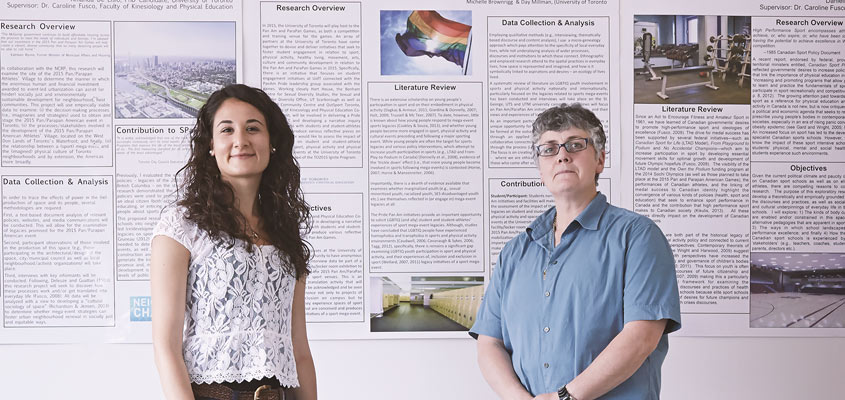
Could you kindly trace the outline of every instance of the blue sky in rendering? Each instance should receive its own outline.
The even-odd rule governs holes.
[[[214,22],[115,22],[115,56],[120,57],[147,57],[151,56],[226,59],[234,60],[236,53],[236,39],[235,22],[228,21]]]

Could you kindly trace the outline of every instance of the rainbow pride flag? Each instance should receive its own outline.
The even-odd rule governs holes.
[[[405,33],[396,35],[396,42],[405,55],[412,57],[426,55],[430,57],[439,56],[445,58],[459,66],[463,67],[465,57],[468,45],[471,26],[444,18],[435,11],[414,10],[408,18],[407,23],[407,29]]]

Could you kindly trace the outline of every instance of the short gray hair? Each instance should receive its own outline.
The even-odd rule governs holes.
[[[535,162],[539,161],[535,147],[540,143],[538,143],[542,134],[548,131],[560,132],[574,127],[583,130],[589,134],[595,150],[595,155],[597,159],[601,155],[605,148],[606,142],[606,135],[601,122],[592,111],[584,107],[579,103],[574,103],[570,105],[563,103],[559,106],[555,106],[548,109],[539,114],[532,125],[532,152]],[[596,184],[598,184],[599,173],[595,175]]]
[[[574,127],[583,130],[589,134],[596,152],[597,158],[605,148],[606,140],[606,136],[601,122],[594,113],[578,103],[574,103],[570,105],[564,103],[559,106],[552,107],[539,114],[532,125],[532,145],[537,146],[542,134],[548,131],[553,131],[560,132]],[[533,153],[536,158],[536,151]]]

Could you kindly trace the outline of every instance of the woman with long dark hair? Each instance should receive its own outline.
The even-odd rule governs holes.
[[[151,262],[152,319],[154,352],[163,390],[168,399],[283,399],[316,399],[316,377],[306,333],[304,296],[310,249],[302,236],[310,230],[309,210],[300,188],[299,166],[293,155],[294,136],[282,110],[261,90],[238,84],[225,87],[212,94],[199,112],[196,125],[191,132],[191,153],[188,163],[180,171],[179,198],[175,205],[165,209],[153,235]]]

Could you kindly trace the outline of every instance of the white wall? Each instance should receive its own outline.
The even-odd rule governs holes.
[[[723,399],[842,399],[845,392],[845,338],[695,338],[671,337],[669,354],[663,369],[663,400]],[[474,341],[470,339],[445,339],[441,340],[315,341],[311,344],[317,367],[320,398],[324,400],[345,399],[401,399],[405,400],[494,399],[494,395],[484,382],[476,366]],[[150,345],[0,345],[0,386],[3,399],[25,398],[100,399],[161,399]],[[82,393],[97,387],[98,392]]]

